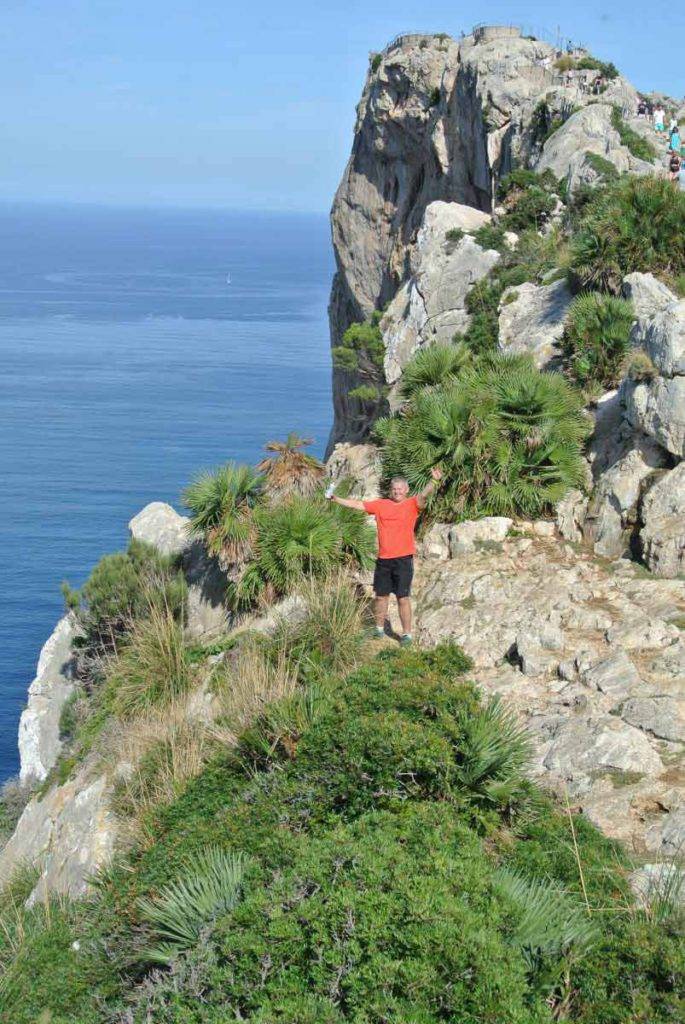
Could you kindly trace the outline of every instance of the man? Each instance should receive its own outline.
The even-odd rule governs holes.
[[[432,480],[417,496],[409,497],[409,483],[402,477],[394,477],[390,482],[389,498],[366,501],[340,498],[331,494],[330,499],[343,506],[367,512],[375,517],[378,531],[378,554],[374,576],[376,636],[383,637],[390,597],[394,593],[397,599],[398,609],[403,632],[400,641],[402,645],[410,645],[412,641],[412,613],[410,597],[415,549],[414,529],[420,512],[425,506],[428,498],[442,477],[442,471],[435,466],[431,471]]]

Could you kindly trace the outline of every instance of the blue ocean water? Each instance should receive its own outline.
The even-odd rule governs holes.
[[[128,521],[147,501],[164,499],[181,511],[180,492],[194,472],[233,459],[255,461],[266,440],[294,430],[316,439],[312,451],[322,454],[331,422],[330,367],[326,305],[332,270],[327,218],[316,215],[161,210],[131,211],[92,207],[0,206],[0,481],[0,545],[4,569],[0,597],[0,781],[18,771],[17,726],[40,649],[62,612],[61,580],[80,585],[101,555],[126,546]]]

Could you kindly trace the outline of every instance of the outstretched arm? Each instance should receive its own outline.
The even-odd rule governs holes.
[[[417,503],[420,510],[426,507],[428,497],[433,493],[442,477],[442,471],[437,467],[433,467],[431,470],[431,480],[422,491],[416,495]]]
[[[332,494],[330,500],[344,507],[355,509],[360,511],[364,511],[364,503],[360,500],[342,498]]]

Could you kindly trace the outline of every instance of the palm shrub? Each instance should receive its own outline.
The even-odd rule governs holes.
[[[261,495],[264,482],[263,476],[251,467],[230,462],[213,472],[205,471],[199,474],[186,489],[183,495],[184,503],[191,513],[191,531],[196,536],[202,537],[210,553],[218,556],[229,563],[242,561],[249,553],[253,530],[253,511]]]
[[[654,177],[625,176],[593,193],[581,212],[579,224],[570,246],[569,269],[580,287],[619,293],[623,276],[634,271],[648,272],[673,277],[685,272],[685,233],[682,228],[685,218],[685,192],[674,189],[668,180]]]
[[[504,708],[499,698],[495,698],[474,713],[462,713],[459,717],[462,733],[459,758],[459,775],[461,784],[478,800],[501,807],[510,803],[523,788],[526,770],[532,758],[532,745],[529,735],[516,719],[513,713]]]
[[[434,516],[447,519],[471,515],[510,514],[532,517],[542,514],[560,499],[570,487],[581,486],[584,478],[582,444],[589,428],[580,393],[558,373],[539,373],[529,356],[508,356],[496,354],[464,370],[453,384],[419,392],[402,412],[377,423],[377,436],[383,448],[383,476],[404,475],[413,488],[420,489],[429,481],[431,468],[439,464],[445,473],[441,490],[432,507]]]
[[[400,385],[400,392],[404,398],[410,398],[423,388],[446,384],[455,379],[471,359],[470,351],[462,341],[455,344],[433,344],[417,350],[403,370]]]
[[[280,505],[259,507],[254,514],[255,536],[253,557],[239,578],[229,585],[228,599],[231,606],[237,609],[272,600],[287,593],[307,577],[324,577],[338,566],[345,563],[370,564],[374,548],[373,531],[359,514],[325,502],[321,497],[313,499],[295,496]]]
[[[279,498],[291,494],[310,496],[316,492],[325,473],[325,468],[320,461],[301,450],[312,444],[312,440],[299,437],[296,433],[290,432],[285,441],[269,441],[265,446],[265,450],[275,454],[260,461],[255,468],[257,472],[263,476],[265,490],[271,498]]]
[[[632,304],[628,301],[614,296],[593,292],[586,292],[576,296],[569,309],[563,337],[563,347],[570,371],[580,384],[596,383],[607,387],[618,383],[623,363],[630,346],[630,334],[634,316]]]
[[[137,908],[142,922],[152,934],[151,944],[142,951],[141,959],[146,962],[167,965],[176,957],[196,946],[205,930],[209,929],[217,918],[233,909],[240,899],[247,862],[241,854],[210,846],[199,851],[186,860],[185,873],[175,881],[163,888],[156,897],[139,897]]]
[[[495,887],[512,903],[516,913],[512,941],[519,949],[527,965],[531,982],[538,991],[549,991],[557,985],[569,964],[587,954],[600,937],[600,931],[590,919],[587,911],[551,880],[529,880],[520,874],[501,867],[494,874]]]

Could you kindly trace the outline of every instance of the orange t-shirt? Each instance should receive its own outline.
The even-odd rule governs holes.
[[[375,517],[378,531],[378,557],[382,559],[402,557],[415,554],[414,528],[420,511],[416,497],[411,497],[399,502],[387,498],[364,502],[364,510]]]

